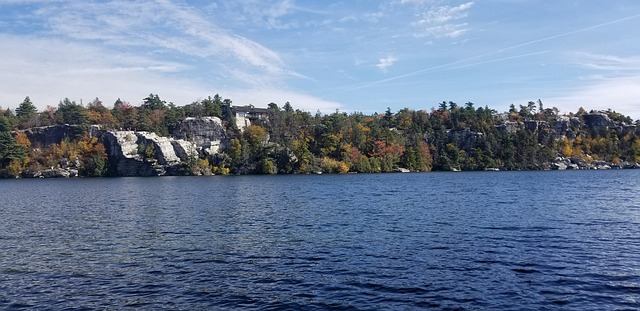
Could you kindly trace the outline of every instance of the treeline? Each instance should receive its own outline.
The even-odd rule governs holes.
[[[214,155],[201,154],[201,161],[193,161],[189,173],[213,172],[219,174],[345,172],[388,172],[401,168],[413,171],[448,170],[483,170],[496,168],[504,170],[547,170],[556,157],[572,157],[586,162],[605,161],[615,164],[634,164],[640,162],[640,142],[637,129],[639,122],[611,110],[602,112],[615,125],[596,131],[586,127],[584,117],[589,114],[583,109],[562,117],[556,108],[544,108],[541,101],[511,107],[508,112],[500,113],[488,107],[477,107],[471,102],[460,105],[453,102],[443,102],[429,111],[404,109],[394,113],[389,109],[384,113],[371,114],[336,112],[330,114],[312,113],[295,109],[287,102],[281,107],[274,103],[268,105],[268,120],[261,120],[244,129],[237,128],[231,109],[232,101],[217,95],[182,106],[162,101],[158,95],[150,94],[139,107],[117,99],[110,109],[97,98],[85,105],[65,99],[56,107],[49,106],[43,111],[38,111],[28,96],[14,111],[0,108],[0,170],[4,176],[17,176],[36,169],[55,165],[63,159],[76,161],[79,176],[102,176],[108,172],[105,150],[96,139],[84,135],[50,148],[34,148],[24,135],[11,135],[10,131],[56,124],[99,125],[104,129],[124,129],[153,132],[167,137],[184,118],[212,116],[221,118],[228,137],[219,153]],[[571,131],[571,137],[558,132],[553,125],[562,120]],[[532,130],[526,130],[523,123],[533,121],[542,125]],[[509,123],[517,130],[505,130],[498,125]]]

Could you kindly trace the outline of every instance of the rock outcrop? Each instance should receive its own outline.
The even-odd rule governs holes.
[[[226,143],[227,137],[224,127],[223,127],[221,119],[216,117],[202,117],[200,118],[187,118],[179,123],[171,134],[175,137],[187,141],[193,142],[198,149],[202,151],[205,156],[213,155],[217,153],[222,145]]]
[[[27,129],[23,131],[31,142],[36,146],[48,147],[55,144],[60,144],[63,140],[68,139],[72,140],[82,136],[84,132],[81,126],[64,124],[63,125],[57,124],[59,125],[54,125],[42,127],[38,127]]]
[[[520,127],[521,123],[512,121],[505,121],[505,122],[496,126],[499,132],[514,133],[520,129]]]
[[[614,124],[606,114],[600,113],[591,113],[583,115],[584,124],[588,129],[594,133],[603,134],[607,132]]]
[[[560,139],[565,136],[570,139],[575,139],[580,132],[586,131],[596,135],[604,135],[610,130],[614,130],[624,135],[632,133],[640,134],[636,125],[632,124],[624,124],[621,122],[612,120],[604,113],[590,113],[585,114],[580,117],[559,117],[552,122],[533,120],[526,120],[521,122],[507,121],[495,126],[501,132],[514,133],[523,128],[530,132],[537,133],[540,140],[553,139]]]
[[[152,176],[175,175],[184,175],[188,161],[197,158],[196,146],[192,143],[182,140],[176,140],[171,138],[158,136],[154,133],[144,132],[122,131],[108,131],[103,133],[102,138],[108,154],[110,164],[115,175],[122,176]]]
[[[599,161],[593,160],[590,156],[585,159],[573,157],[557,157],[550,165],[550,169],[555,170],[598,170],[621,169],[627,169],[640,168],[640,164],[633,164],[625,162],[618,164],[608,162],[604,161]]]
[[[465,150],[469,150],[476,145],[478,141],[484,134],[480,132],[475,132],[468,129],[461,130],[451,130],[447,131],[447,135],[449,140],[458,147]]]

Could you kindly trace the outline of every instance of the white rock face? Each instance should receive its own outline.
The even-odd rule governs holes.
[[[205,154],[212,155],[218,153],[223,140],[227,139],[226,133],[220,118],[216,117],[202,117],[198,118],[187,118],[179,123],[175,130],[171,134],[175,137],[187,141],[194,142],[197,148],[202,148]]]
[[[182,161],[188,161],[190,157],[196,157],[198,156],[198,152],[195,145],[192,143],[187,141],[181,140],[173,140],[172,143],[176,156]]]
[[[150,176],[170,174],[175,174],[177,168],[181,167],[191,157],[198,156],[197,148],[194,143],[182,140],[159,136],[155,133],[145,132],[123,131],[112,131],[104,133],[104,139],[111,161],[115,162],[117,171],[120,176]],[[153,158],[149,158],[144,153],[145,148],[153,147]]]
[[[137,142],[138,138],[134,131],[115,131],[107,133],[113,137],[108,141],[111,141],[110,155],[119,158],[130,158],[132,159],[141,158],[138,152],[138,146]]]
[[[182,160],[177,156],[172,143],[173,139],[166,137],[161,137],[154,133],[146,132],[137,132],[136,134],[140,139],[146,146],[153,145],[155,153],[155,157],[158,161],[159,164],[163,165],[176,163]]]

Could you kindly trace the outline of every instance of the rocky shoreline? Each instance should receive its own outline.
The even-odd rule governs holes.
[[[72,125],[57,125],[27,129],[22,132],[37,146],[48,147],[64,140],[77,138],[83,132],[97,138],[104,145],[107,156],[108,176],[133,177],[203,175],[212,175],[211,169],[194,172],[193,165],[197,161],[226,155],[219,152],[229,146],[230,137],[219,117],[202,117],[200,118],[187,118],[179,122],[169,137],[163,137],[151,132],[130,130],[105,130],[93,125],[87,129]],[[541,139],[551,139],[560,140],[566,137],[575,137],[576,131],[583,130],[598,132],[613,130],[625,132],[638,132],[636,126],[624,126],[617,124],[603,114],[592,114],[585,118],[583,124],[576,118],[562,118],[552,124],[540,121],[528,121],[521,123],[506,121],[496,126],[497,130],[503,132],[528,131],[535,134]],[[633,163],[620,160],[616,163],[593,159],[588,155],[580,157],[569,157],[557,156],[553,161],[541,163],[532,163],[532,170],[598,170],[621,169],[640,169],[640,163]],[[63,158],[54,166],[46,167],[36,171],[25,171],[21,177],[30,178],[71,178],[80,176],[81,165],[78,159]],[[467,130],[459,131],[447,130],[448,140],[463,149],[470,149],[483,134]],[[504,171],[503,166],[484,170],[489,171]],[[411,172],[405,168],[395,168],[394,172]],[[295,156],[291,154],[289,161],[296,161]],[[461,170],[453,167],[449,170]]]

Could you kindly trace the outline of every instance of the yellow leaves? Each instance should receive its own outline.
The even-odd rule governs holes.
[[[250,148],[254,150],[258,149],[260,147],[266,143],[268,137],[267,132],[264,128],[258,125],[251,125],[246,127],[243,133],[244,137],[249,144]]]
[[[344,161],[337,161],[333,159],[328,157],[324,157],[321,163],[321,167],[323,172],[332,173],[342,173],[340,174],[348,173],[350,168],[348,164]]]
[[[21,174],[23,167],[23,165],[21,161],[17,159],[13,159],[5,169],[5,173],[11,177],[17,177]]]
[[[230,169],[227,167],[222,167],[214,166],[212,167],[212,171],[214,174],[223,175],[227,175],[230,173]]]
[[[194,175],[201,175],[208,176],[212,174],[216,168],[212,168],[209,163],[209,159],[196,159],[196,160],[191,170]]]
[[[349,172],[349,165],[345,162],[343,161],[339,161],[336,169],[338,173],[344,174]]]
[[[563,144],[561,150],[564,156],[567,157],[571,157],[573,153],[573,149],[571,144],[567,137],[563,137]]]
[[[81,140],[77,144],[77,149],[78,153],[82,156],[98,156],[106,159],[107,157],[105,148],[103,144],[99,143],[98,138],[94,137],[90,137],[85,134]]]
[[[57,158],[73,158],[77,157],[78,153],[77,147],[76,145],[71,143],[67,140],[63,140],[60,144],[55,144],[50,147],[52,155],[52,157]]]
[[[102,118],[102,114],[101,113],[96,111],[89,110],[84,113],[88,116],[87,117],[92,124],[100,124],[100,122]]]
[[[28,148],[31,146],[31,142],[30,141],[24,132],[20,132],[15,138],[17,144],[22,146],[26,148]]]

